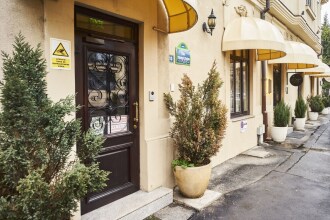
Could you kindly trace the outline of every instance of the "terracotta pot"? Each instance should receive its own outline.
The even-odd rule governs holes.
[[[288,127],[287,126],[285,127],[272,127],[271,133],[272,137],[272,138],[275,142],[279,142],[280,143],[285,141],[287,134]]]
[[[309,112],[309,119],[313,121],[316,121],[318,118],[318,112]]]
[[[174,174],[176,182],[182,195],[189,198],[198,198],[202,196],[206,190],[209,183],[209,181],[211,174],[211,165],[210,163],[208,164],[203,166],[197,167],[191,167],[183,168],[180,166],[176,166],[174,169]]]
[[[294,125],[295,123],[295,128],[298,130],[304,130],[304,129],[306,118],[295,118],[295,122]]]

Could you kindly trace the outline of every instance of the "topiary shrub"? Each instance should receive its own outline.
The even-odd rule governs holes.
[[[2,110],[0,117],[0,219],[19,219],[50,220],[69,219],[72,212],[76,211],[79,200],[89,192],[103,189],[108,173],[99,169],[99,164],[94,160],[103,142],[101,138],[91,133],[81,134],[80,129],[80,122],[76,120],[66,121],[65,117],[74,113],[76,109],[73,103],[73,96],[64,99],[54,103],[47,97],[45,76],[46,72],[45,60],[40,49],[40,44],[35,50],[25,41],[23,36],[20,34],[15,38],[14,49],[12,57],[2,51],[3,61],[3,71],[4,81],[1,85],[1,100]],[[76,141],[81,142],[77,157],[73,152]]]
[[[192,85],[192,82],[188,76],[184,75],[181,85],[178,86],[181,94],[180,98],[175,104],[170,94],[164,94],[164,98],[166,106],[170,114],[176,119],[171,129],[170,134],[173,139],[174,145],[178,151],[178,160],[173,161],[176,165],[191,166],[199,166],[207,164],[210,162],[210,158],[217,153],[221,145],[221,142],[224,136],[227,123],[226,108],[219,99],[220,88],[223,82],[220,80],[219,73],[216,69],[216,64],[214,63],[208,75],[208,77],[203,83],[203,84],[196,87]]]
[[[278,102],[274,109],[274,126],[277,127],[284,127],[288,126],[289,121],[290,117],[290,108],[287,104],[286,105],[282,99],[280,102]]]
[[[311,109],[311,112],[320,112],[324,109],[323,100],[322,102],[322,97],[318,95],[314,96],[309,96],[307,99],[308,104]]]
[[[295,112],[295,117],[298,118],[305,118],[306,114],[307,108],[308,107],[304,100],[300,95],[297,100],[296,100],[294,112]]]

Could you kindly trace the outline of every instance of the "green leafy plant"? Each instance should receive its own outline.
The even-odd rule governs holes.
[[[80,131],[80,122],[76,120],[65,120],[66,117],[73,114],[77,108],[73,105],[73,96],[61,100],[55,103],[48,98],[46,92],[46,66],[39,44],[35,50],[25,40],[20,33],[15,39],[13,52],[11,56],[3,52],[3,72],[4,80],[1,85],[1,99],[2,110],[0,117],[0,219],[27,219],[42,220],[69,219],[72,212],[76,211],[79,200],[85,196],[88,192],[100,190],[106,186],[105,182],[108,178],[108,173],[99,169],[99,165],[95,160],[104,139],[89,132],[83,135]],[[78,156],[74,155],[73,151],[76,141],[80,142]]]
[[[295,117],[298,118],[305,118],[306,114],[306,113],[308,106],[305,102],[303,98],[300,95],[297,100],[296,100],[294,112],[295,112]]]
[[[330,107],[330,96],[323,96],[322,98],[322,102],[324,106],[324,107],[328,108],[326,107]]]
[[[282,99],[280,102],[278,102],[274,109],[274,126],[277,127],[284,127],[288,126],[289,121],[290,117],[290,108],[287,104],[286,105]]]
[[[179,160],[180,159],[176,160],[173,160],[172,163],[172,168],[175,168],[177,166],[181,166],[182,168],[193,167],[194,167],[194,164],[188,162],[184,160]]]
[[[318,95],[314,96],[309,96],[307,99],[308,104],[311,109],[312,112],[320,112],[324,109],[324,105],[322,101],[322,97]]]
[[[193,86],[192,82],[188,76],[184,75],[182,82],[179,86],[179,88],[181,95],[179,100],[175,103],[172,97],[169,93],[164,95],[165,103],[170,115],[174,116],[175,120],[171,129],[170,134],[173,139],[174,145],[178,151],[178,160],[183,162],[185,164],[192,164],[195,166],[199,166],[207,164],[210,162],[210,157],[216,154],[221,146],[221,142],[224,136],[227,124],[227,120],[226,116],[227,110],[226,108],[219,99],[220,88],[223,83],[220,78],[219,73],[216,69],[216,63],[214,62],[211,69],[208,74],[208,78],[204,81],[202,85]]]

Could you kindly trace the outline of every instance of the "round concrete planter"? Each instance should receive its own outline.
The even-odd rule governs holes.
[[[272,138],[275,142],[279,142],[280,143],[285,141],[287,134],[288,127],[287,126],[285,127],[272,127],[271,133],[272,137]]]
[[[324,108],[321,113],[324,115],[330,114],[329,113],[329,109],[328,108]]]
[[[295,123],[295,128],[298,130],[304,130],[304,129],[306,118],[295,118],[295,122],[294,125]]]
[[[211,163],[208,164],[203,166],[197,167],[191,167],[183,168],[180,166],[176,166],[174,169],[174,174],[176,182],[182,195],[189,198],[198,198],[202,196],[206,190],[209,183],[209,181],[211,174]]]
[[[309,119],[313,121],[316,121],[318,118],[318,112],[309,112]]]

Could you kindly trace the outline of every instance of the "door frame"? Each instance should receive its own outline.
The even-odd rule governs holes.
[[[134,57],[132,66],[134,66],[134,75],[133,79],[129,79],[129,82],[136,82],[134,87],[135,97],[130,96],[129,99],[130,107],[132,114],[136,114],[135,109],[132,105],[134,101],[139,101],[139,69],[138,62],[139,64],[138,53],[138,24],[134,23],[101,13],[95,10],[92,10],[78,6],[75,6],[75,12],[74,10],[75,17],[74,21],[76,21],[76,13],[81,12],[88,15],[93,16],[118,23],[127,25],[128,24],[134,28],[134,40],[130,41],[116,36],[109,35],[102,33],[96,33],[92,31],[83,30],[76,28],[76,22],[74,31],[75,35],[75,74],[75,92],[79,91],[84,95],[76,96],[76,103],[80,104],[82,103],[86,105],[86,90],[88,86],[87,70],[85,65],[87,61],[86,54],[88,49],[109,50],[103,45],[92,44],[87,46],[83,46],[82,34],[95,34],[100,37],[103,37],[106,42],[113,41],[113,44],[127,43],[133,45],[134,49]],[[128,194],[121,196],[116,196],[104,205],[108,204],[116,200],[124,197],[140,189],[140,132],[140,121],[138,124],[138,129],[134,129],[134,142],[136,146],[134,157],[130,157],[129,164],[131,170],[134,166],[136,172],[129,172],[130,178],[134,184],[134,188],[127,190]],[[89,128],[88,118],[88,111],[80,109],[80,110],[76,112],[76,118],[82,118],[82,128],[84,132]],[[102,206],[94,207],[93,205],[89,208],[82,204],[81,214],[85,214]],[[133,127],[132,119],[130,120],[128,133]],[[83,73],[83,77],[78,77],[78,73]],[[121,136],[120,134],[113,134],[112,137]],[[128,87],[130,91],[133,84],[129,84]],[[118,54],[125,55],[125,52],[118,52]],[[76,46],[76,45],[80,45],[80,47]],[[79,148],[78,144],[76,148]],[[111,173],[109,177],[111,179]]]

